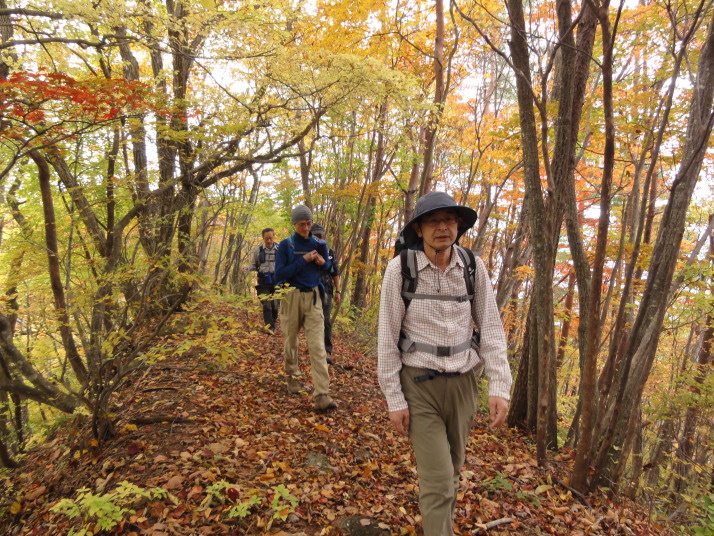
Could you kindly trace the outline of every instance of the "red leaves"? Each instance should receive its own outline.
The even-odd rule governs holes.
[[[37,145],[46,144],[75,135],[84,130],[98,128],[108,121],[149,111],[155,108],[151,105],[152,93],[150,87],[138,82],[121,79],[92,78],[80,80],[61,73],[45,72],[34,73],[27,72],[13,73],[8,79],[0,80],[0,113],[7,124],[2,136],[14,139],[34,139]]]

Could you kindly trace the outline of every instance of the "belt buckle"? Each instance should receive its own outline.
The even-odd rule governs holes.
[[[437,351],[436,355],[439,357],[447,357],[451,355],[450,351],[452,347],[446,346],[437,346]]]

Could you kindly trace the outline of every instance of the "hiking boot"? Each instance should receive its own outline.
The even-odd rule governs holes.
[[[326,360],[328,365],[332,365],[334,362],[334,360],[331,354],[327,354],[327,356]]]
[[[321,411],[329,410],[334,409],[337,407],[335,402],[329,395],[325,394],[320,394],[315,397],[315,409]]]
[[[304,390],[304,389],[299,379],[295,377],[292,377],[288,379],[287,385],[287,389],[290,394],[296,394]]]

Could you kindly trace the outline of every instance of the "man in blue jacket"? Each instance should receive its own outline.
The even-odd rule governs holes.
[[[313,217],[310,209],[303,205],[299,205],[292,210],[291,222],[295,230],[293,235],[281,241],[276,254],[275,269],[276,279],[279,285],[287,285],[291,288],[284,298],[282,327],[285,337],[284,348],[285,372],[288,377],[287,386],[289,393],[296,394],[304,389],[300,380],[301,374],[298,362],[298,337],[300,329],[304,329],[311,361],[311,376],[314,389],[315,409],[323,411],[337,408],[329,393],[329,376],[324,343],[324,320],[322,308],[322,288],[320,282],[320,272],[329,270],[330,266],[327,246],[324,240],[319,240],[312,236],[310,231]]]

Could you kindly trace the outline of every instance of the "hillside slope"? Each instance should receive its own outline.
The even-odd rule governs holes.
[[[93,534],[114,515],[117,520],[106,534],[146,535],[355,534],[420,534],[416,473],[408,441],[392,431],[377,383],[375,355],[347,339],[337,337],[335,356],[345,369],[332,371],[332,392],[339,409],[329,413],[315,413],[309,394],[288,395],[282,373],[282,335],[269,336],[250,326],[258,321],[226,306],[203,312],[210,321],[197,329],[188,312],[161,344],[167,358],[136,374],[114,401],[118,435],[101,446],[92,440],[87,417],[73,416],[23,459],[21,468],[0,474],[2,485],[0,535],[57,535],[84,529]],[[533,443],[514,430],[489,431],[482,415],[476,421],[467,456],[457,514],[458,534],[652,535],[669,533],[647,520],[646,513],[633,506],[616,506],[597,496],[586,504],[565,487],[570,461],[568,452],[556,456],[548,472],[536,468]],[[85,487],[85,505],[105,508],[91,515],[66,503],[63,512],[51,511],[60,499],[75,499]],[[301,341],[302,365],[308,366],[305,343]],[[226,353],[235,352],[235,360],[223,365]],[[119,486],[128,481],[140,487]],[[66,514],[78,512],[73,520]]]

